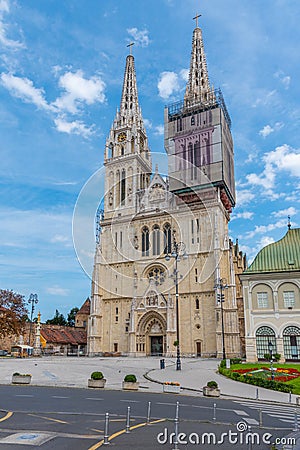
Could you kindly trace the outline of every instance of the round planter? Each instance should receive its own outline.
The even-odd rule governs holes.
[[[31,375],[13,375],[12,378],[12,384],[30,384],[31,380]]]
[[[220,389],[218,388],[211,388],[206,386],[204,387],[203,388],[203,394],[204,396],[213,397],[220,397]]]
[[[91,388],[103,388],[105,387],[106,379],[102,378],[104,379],[95,380],[93,379],[88,379],[88,387]]]

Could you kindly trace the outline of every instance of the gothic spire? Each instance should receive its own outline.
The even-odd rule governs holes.
[[[138,125],[142,125],[142,118],[141,111],[139,107],[137,86],[134,59],[133,55],[131,53],[131,46],[130,48],[130,53],[126,59],[126,64],[123,85],[120,107],[120,117],[123,125],[128,125],[134,122]]]
[[[196,26],[193,33],[192,47],[190,65],[189,78],[184,98],[186,106],[201,103],[208,105],[215,102],[214,88],[210,86],[207,68],[202,35],[202,30],[198,26],[198,21],[199,15],[196,15]]]

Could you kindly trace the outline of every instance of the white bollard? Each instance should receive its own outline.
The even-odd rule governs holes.
[[[126,433],[130,433],[130,406],[127,407],[127,412],[126,427]]]
[[[177,400],[176,404],[175,421],[174,419],[175,429],[175,434],[174,449],[172,450],[178,450],[178,443],[179,425],[179,403]]]
[[[107,445],[110,444],[109,439],[109,413],[105,413],[105,425],[104,436],[104,440],[103,445]]]

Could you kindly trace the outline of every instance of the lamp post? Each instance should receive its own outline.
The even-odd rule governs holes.
[[[28,302],[29,306],[31,303],[31,309],[30,324],[29,337],[28,341],[28,345],[30,345],[32,329],[32,323],[33,315],[35,307],[35,306],[38,302],[37,294],[32,294],[31,292],[29,299],[28,298]]]
[[[181,370],[180,344],[179,316],[179,300],[178,277],[178,263],[181,257],[186,260],[187,256],[185,251],[186,247],[183,242],[176,242],[175,231],[173,231],[173,241],[170,249],[167,242],[167,253],[165,257],[166,261],[170,261],[171,257],[175,259],[175,268],[173,274],[175,285],[176,310],[176,333],[177,349],[176,366],[176,370]],[[168,254],[170,250],[171,254]]]
[[[270,363],[271,375],[271,379],[274,380],[274,376],[273,359],[273,345],[271,341],[269,341],[268,344],[269,351],[270,357]]]
[[[223,293],[224,290],[228,288],[228,286],[226,283],[226,279],[218,279],[214,287],[217,292],[217,301],[220,302],[221,314],[221,319],[222,339],[222,352],[223,360],[227,359],[226,358],[225,337],[224,324],[223,303],[225,300],[225,296]],[[219,290],[222,293],[218,293]]]

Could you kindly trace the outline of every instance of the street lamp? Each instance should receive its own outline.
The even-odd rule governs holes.
[[[28,342],[29,347],[30,345],[31,337],[32,327],[32,323],[33,315],[35,307],[35,306],[38,302],[38,299],[37,294],[30,294],[28,301],[29,306],[31,303],[31,309],[30,324],[29,337]]]
[[[273,359],[273,344],[270,340],[268,343],[269,352],[270,356],[270,363],[271,375],[271,379],[274,380],[274,376]]]
[[[218,279],[214,287],[217,292],[217,298],[218,304],[220,301],[221,313],[221,318],[222,338],[222,348],[223,360],[227,359],[226,358],[225,340],[224,323],[223,307],[223,303],[225,300],[225,296],[223,293],[224,290],[228,288],[228,286],[226,283],[226,279]]]
[[[168,242],[167,245],[167,253],[165,257],[166,261],[170,261],[171,257],[175,259],[175,268],[173,274],[175,285],[176,309],[176,333],[177,349],[176,370],[181,370],[180,347],[180,341],[179,318],[179,303],[178,280],[178,263],[181,257],[184,259],[187,259],[186,248],[185,244],[182,242],[176,242],[175,231],[173,231],[173,241],[170,248],[168,248]],[[170,250],[171,254],[168,253]]]

